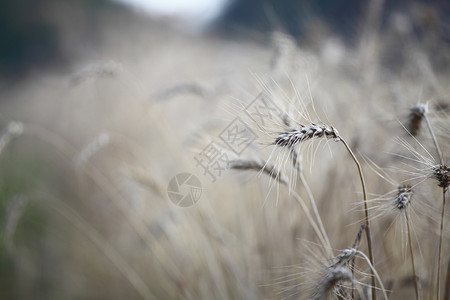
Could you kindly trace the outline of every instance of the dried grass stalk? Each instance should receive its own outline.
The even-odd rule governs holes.
[[[305,202],[298,193],[291,189],[289,184],[282,175],[282,172],[275,167],[263,161],[250,160],[242,159],[239,159],[228,162],[231,169],[242,170],[253,170],[262,172],[273,178],[287,187],[294,198],[298,201],[302,208],[308,220],[313,228],[319,239],[323,247],[329,251],[329,242],[327,237],[320,229],[313,217],[308,207]]]
[[[310,125],[304,125],[300,124],[300,128],[294,129],[280,133],[272,144],[281,147],[285,147],[293,151],[295,146],[307,140],[315,138],[322,138],[333,139],[342,142],[354,161],[357,167],[361,182],[364,202],[365,222],[366,227],[365,229],[369,253],[369,260],[372,265],[374,264],[373,250],[370,231],[369,217],[367,199],[366,187],[361,165],[346,141],[342,138],[334,127],[325,125],[318,125],[314,123]],[[376,300],[376,291],[375,278],[372,276],[372,299]]]
[[[421,299],[420,283],[420,279],[417,275],[413,248],[411,234],[411,223],[408,211],[407,209],[412,200],[413,192],[411,186],[407,185],[403,185],[398,188],[398,192],[394,204],[398,210],[405,212],[406,221],[407,225],[407,231],[409,248],[413,273],[413,277],[414,285],[415,289],[416,299]]]
[[[283,178],[282,174],[275,166],[267,164],[266,162],[246,159],[237,159],[229,162],[230,169],[243,170],[252,170],[261,172],[266,174],[277,181],[283,184],[287,185],[287,181]]]

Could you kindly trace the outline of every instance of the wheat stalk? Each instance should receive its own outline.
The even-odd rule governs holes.
[[[420,104],[410,110],[418,116],[416,117],[420,122],[422,118],[425,121],[427,126],[431,137],[433,141],[440,163],[439,165],[433,167],[433,172],[431,177],[437,180],[439,187],[442,187],[443,191],[443,202],[441,214],[440,228],[438,250],[437,282],[436,291],[437,289],[437,299],[440,299],[440,282],[441,264],[442,246],[444,215],[446,199],[446,191],[448,190],[449,182],[449,168],[445,165],[444,165],[442,153],[441,151],[435,135],[427,114],[428,113],[427,104]]]
[[[361,237],[364,230],[365,232],[366,225],[364,224],[362,225],[361,225],[359,230],[358,231],[352,248],[356,250],[358,250],[361,239]],[[354,271],[355,261],[355,257],[353,257],[351,261],[352,278],[353,277],[354,279]],[[352,299],[355,299],[354,290],[354,282],[352,282]]]
[[[267,162],[248,159],[238,159],[229,161],[229,166],[231,169],[242,170],[252,170],[261,172],[266,174],[280,183],[286,185],[288,184],[282,175],[282,174],[275,166],[265,163]]]
[[[440,297],[440,281],[442,248],[443,231],[444,225],[444,216],[446,201],[446,193],[448,190],[450,182],[450,168],[444,165],[438,165],[433,168],[433,176],[438,182],[438,186],[442,188],[442,193],[443,201],[441,213],[440,232],[439,238],[438,269],[438,275],[437,290],[438,300]]]
[[[416,295],[416,299],[421,299],[420,286],[420,281],[416,271],[415,263],[414,254],[411,235],[411,230],[410,219],[409,214],[407,209],[412,200],[413,192],[411,186],[407,185],[403,185],[398,188],[398,192],[394,204],[398,210],[406,212],[405,213],[409,248],[413,273],[415,291]]]
[[[301,154],[299,154],[292,148],[289,152],[292,162],[293,166],[298,173],[299,178],[305,189],[307,195],[310,201],[311,206],[316,219],[321,230],[326,243],[326,249],[330,258],[333,255],[331,251],[332,247],[325,229],[313,195],[311,190],[304,176],[303,171],[301,165]]]
[[[444,216],[446,200],[446,191],[448,188],[448,183],[446,188],[443,187],[443,194],[442,192],[443,197],[443,201],[441,213],[440,231],[439,235],[438,256],[437,281],[437,299],[440,299],[440,279],[441,267],[442,245],[443,234],[444,220]]]
[[[361,165],[346,141],[342,138],[334,127],[325,125],[320,125],[313,123],[309,125],[304,125],[300,124],[300,128],[294,129],[279,133],[272,144],[284,148],[292,149],[299,144],[307,140],[315,138],[323,138],[332,139],[338,142],[342,142],[356,164],[361,182],[364,202],[365,222],[366,227],[365,229],[369,252],[369,259],[372,265],[374,264],[373,251],[370,230],[369,217],[367,199],[366,187]],[[376,300],[376,290],[375,279],[372,275],[372,296],[373,300]]]
[[[252,170],[261,172],[273,178],[287,187],[290,192],[294,198],[298,201],[310,223],[317,235],[324,249],[329,249],[327,245],[329,244],[327,236],[322,232],[316,222],[313,218],[309,209],[302,197],[297,193],[291,189],[289,183],[285,180],[280,170],[279,170],[274,166],[267,163],[267,162],[248,159],[239,159],[235,160],[231,160],[229,165],[231,169],[242,170]]]

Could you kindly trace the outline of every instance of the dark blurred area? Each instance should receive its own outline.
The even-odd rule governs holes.
[[[322,0],[312,1],[308,0],[292,1],[262,0],[247,0],[245,1],[234,1],[222,18],[221,23],[224,28],[251,28],[263,32],[269,32],[275,29],[282,30],[290,34],[295,37],[299,38],[304,34],[306,27],[318,20],[325,22],[338,33],[347,36],[355,34],[362,10],[366,6],[368,1],[330,1]]]
[[[220,25],[222,29],[236,33],[243,29],[251,29],[261,32],[270,32],[276,29],[290,34],[300,41],[305,37],[306,33],[313,26],[324,26],[329,33],[339,36],[349,43],[354,43],[361,33],[361,28],[368,16],[370,5],[379,5],[381,9],[381,28],[387,27],[393,14],[402,13],[412,19],[415,33],[422,36],[429,29],[438,30],[444,40],[450,42],[450,1],[444,0],[422,0],[414,1],[408,0],[374,1],[344,0],[332,1],[320,0],[314,1],[310,0],[288,1],[266,0],[246,0],[244,1],[234,1],[229,7],[220,20]]]
[[[288,1],[266,0],[238,0],[231,3],[212,27],[212,32],[218,35],[248,38],[250,33],[257,33],[263,41],[274,30],[286,32],[301,42],[308,43],[308,36],[321,34],[338,36],[352,46],[363,33],[364,23],[368,17],[369,4],[374,3],[381,6],[379,30],[390,25],[394,13],[400,13],[411,21],[414,35],[421,36],[431,33],[447,43],[450,41],[450,1],[442,0],[414,1],[399,0],[391,1],[372,1],[342,0],[338,1],[312,0]],[[67,39],[67,27],[71,33],[79,31],[75,36],[80,40],[75,42],[87,44],[92,43],[99,24],[99,15],[109,10],[124,12],[127,8],[109,0],[8,0],[0,2],[0,73],[4,77],[19,78],[37,67],[63,65],[71,56],[61,44],[61,39]],[[75,17],[64,17],[75,13]],[[77,22],[72,21],[77,18]]]
[[[17,1],[6,1],[0,2],[0,37],[2,41],[0,48],[0,62],[2,71],[6,73],[12,73],[19,72],[29,64],[34,62],[50,60],[56,57],[58,50],[56,29],[49,23],[41,9],[40,1],[36,0],[19,0]]]
[[[61,29],[61,15],[70,14],[72,6],[76,10],[83,10],[83,15],[91,20],[95,20],[96,16],[100,11],[113,7],[113,4],[107,0],[8,0],[4,1],[0,1],[0,38],[2,42],[0,44],[0,71],[1,75],[13,78],[19,77],[25,74],[33,68],[61,63],[67,59],[61,45],[61,38],[64,33]]]

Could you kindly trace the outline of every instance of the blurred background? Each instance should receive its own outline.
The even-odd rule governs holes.
[[[370,172],[369,160],[383,167],[398,164],[389,153],[400,151],[392,143],[393,135],[403,136],[404,130],[398,123],[407,121],[409,106],[428,100],[444,154],[449,145],[450,65],[450,2],[445,0],[295,1],[253,0],[3,0],[0,4],[0,299],[308,299],[317,285],[311,280],[331,257],[316,257],[318,240],[299,206],[286,189],[253,171],[223,171],[214,182],[193,158],[220,138],[237,116],[249,124],[243,109],[263,94],[295,122],[306,122],[296,115],[309,110],[313,122],[324,121],[338,128],[358,154],[371,159],[364,161],[371,193],[378,196],[396,188]],[[334,250],[351,246],[358,230],[362,212],[354,207],[360,196],[358,178],[346,151],[330,142],[330,147],[304,148],[304,170]],[[392,291],[392,300],[414,296],[410,265],[405,262],[405,250],[396,243],[400,234],[393,224],[395,216],[375,222],[373,236],[378,240],[376,252],[378,272]],[[437,242],[436,211],[424,209],[422,221],[417,220],[416,242],[423,246],[417,263],[423,279],[423,294],[433,295],[435,250],[426,247]],[[183,208],[173,204],[167,194],[169,180],[182,171],[198,176],[203,194],[195,205]],[[238,157],[265,160],[285,169],[285,155],[273,153],[258,126],[250,125],[259,138]],[[438,192],[430,186],[417,194],[429,200]],[[270,129],[274,132],[287,129],[283,118]],[[299,183],[293,187],[304,197],[310,192]],[[430,146],[426,132],[417,138]],[[444,252],[448,256],[448,227]]]
[[[1,5],[1,36],[4,41],[0,47],[1,71],[4,76],[20,76],[36,67],[55,67],[67,65],[77,55],[82,55],[83,51],[91,50],[101,47],[102,41],[101,31],[106,28],[105,18],[129,18],[111,25],[110,29],[127,27],[143,19],[150,19],[178,29],[197,34],[207,34],[223,38],[240,37],[246,39],[251,38],[261,43],[266,42],[272,32],[277,30],[287,33],[296,39],[301,45],[310,46],[314,39],[325,36],[336,36],[349,45],[356,45],[368,24],[373,22],[377,29],[386,30],[394,25],[397,30],[412,31],[414,37],[419,38],[429,34],[434,34],[448,43],[449,39],[448,17],[450,8],[448,2],[443,0],[415,1],[400,0],[390,1],[314,1],[270,1],[248,0],[244,1],[222,0],[161,1],[129,0],[70,0],[56,1],[21,0],[17,1],[4,1]],[[370,2],[375,9],[370,11]]]

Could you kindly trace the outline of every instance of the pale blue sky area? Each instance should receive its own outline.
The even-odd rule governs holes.
[[[114,0],[126,4],[142,12],[158,16],[165,16],[177,19],[181,22],[193,28],[200,28],[206,25],[220,15],[221,12],[230,1],[228,0]]]

